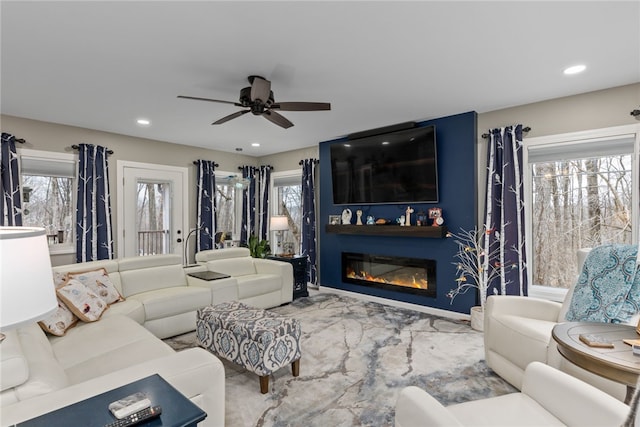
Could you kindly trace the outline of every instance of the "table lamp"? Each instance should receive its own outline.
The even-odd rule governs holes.
[[[40,320],[55,312],[58,306],[55,290],[46,232],[43,228],[21,227],[0,227],[0,331],[5,331],[22,325]]]
[[[275,215],[270,218],[270,231],[276,231],[277,239],[277,248],[280,248],[283,232],[289,229],[288,220],[287,216],[281,215],[283,216]]]

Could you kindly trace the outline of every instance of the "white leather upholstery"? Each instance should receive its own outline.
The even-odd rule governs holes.
[[[237,289],[237,296],[229,289],[224,289],[220,279],[208,282],[199,281],[198,286],[205,286],[207,282],[213,289],[217,287],[219,292],[214,291],[213,304],[229,301],[236,300],[258,308],[269,308],[291,302],[293,298],[293,268],[291,264],[274,260],[251,257],[248,248],[227,248],[198,252],[195,259],[201,262],[205,262],[208,270],[230,275],[236,283]],[[189,283],[194,283],[189,277]]]
[[[401,391],[396,404],[395,424],[397,427],[438,426],[554,426],[596,426],[601,427],[621,425],[629,411],[629,407],[611,396],[571,376],[539,362],[533,362],[525,369],[522,392],[453,405],[445,407],[425,391],[415,387],[407,387]]]
[[[489,296],[485,305],[484,330],[485,359],[488,366],[495,372],[518,389],[522,389],[525,368],[532,362],[537,361],[547,364],[570,374],[598,388],[623,401],[626,394],[626,387],[580,368],[563,358],[559,353],[551,334],[552,329],[558,322],[564,322],[573,291],[573,285],[569,290],[562,304],[556,302],[529,297],[511,296]],[[590,249],[582,249],[577,253],[580,270]]]

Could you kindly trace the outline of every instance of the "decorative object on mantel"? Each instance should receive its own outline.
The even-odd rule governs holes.
[[[363,211],[359,209],[356,212],[357,218],[356,225],[363,225],[362,221],[362,217]]]
[[[481,231],[476,228],[469,231],[461,229],[460,233],[456,234],[449,232],[446,237],[453,238],[458,247],[455,257],[459,260],[453,263],[457,268],[456,287],[450,290],[447,295],[452,301],[458,294],[463,294],[473,288],[478,289],[480,306],[471,307],[471,327],[479,331],[483,330],[484,307],[486,302],[488,286],[494,278],[499,276],[499,270],[489,264],[489,260],[499,249],[498,244],[487,253],[484,246],[486,237],[494,232],[483,227]]]
[[[368,215],[370,216],[367,216],[366,224],[369,225],[374,225],[376,223],[374,217],[372,215]]]
[[[414,209],[409,206],[407,206],[405,213],[405,219],[404,226],[410,226],[411,224],[411,213],[415,212],[414,211]]]
[[[345,225],[351,224],[352,212],[349,208],[345,208],[342,213],[342,224]]]
[[[341,221],[341,219],[340,215],[329,215],[329,224],[332,225],[340,225]]]
[[[441,226],[444,224],[444,220],[442,216],[442,209],[440,208],[430,208],[428,211],[429,218],[433,220],[431,225],[434,226]]]
[[[419,226],[423,226],[427,225],[427,214],[422,210],[420,210],[416,215],[416,225]]]

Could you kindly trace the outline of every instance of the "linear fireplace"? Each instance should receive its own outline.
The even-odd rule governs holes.
[[[345,282],[419,295],[436,297],[436,261],[430,259],[375,255],[358,253],[342,252],[342,280]]]

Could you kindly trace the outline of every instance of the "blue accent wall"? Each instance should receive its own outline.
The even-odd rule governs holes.
[[[468,314],[471,306],[477,305],[477,293],[471,291],[452,300],[446,296],[448,291],[455,287],[456,270],[454,257],[457,247],[451,238],[433,238],[357,235],[327,233],[324,229],[330,215],[339,215],[346,206],[353,211],[352,223],[355,223],[355,213],[357,209],[363,209],[363,221],[368,214],[378,218],[395,219],[404,214],[407,204],[355,205],[333,205],[330,156],[330,144],[345,142],[347,138],[319,143],[320,173],[320,215],[318,228],[320,241],[320,285],[389,299]],[[422,122],[418,126],[435,125],[438,163],[439,202],[409,204],[416,211],[410,216],[414,225],[417,211],[426,211],[431,207],[438,207],[442,209],[445,225],[453,232],[472,229],[476,225],[477,195],[476,147],[477,133],[477,112],[469,112]],[[436,261],[437,297],[420,296],[343,282],[341,278],[341,252],[357,252],[377,255],[428,258]]]

